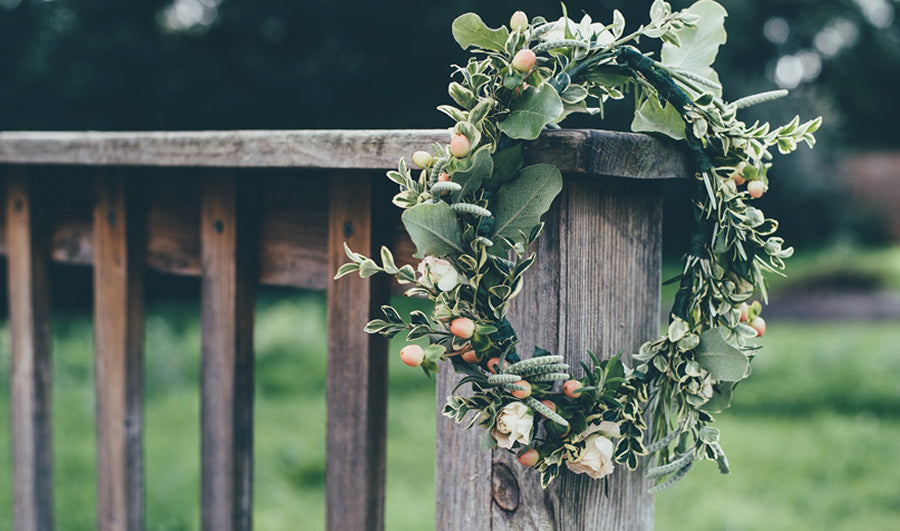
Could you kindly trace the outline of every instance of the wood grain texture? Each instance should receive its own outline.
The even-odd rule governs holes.
[[[31,190],[33,183],[20,168],[6,171],[6,234],[8,245],[8,282],[11,346],[11,422],[14,494],[13,499],[13,521],[15,529],[23,531],[45,531],[53,528],[52,446],[51,413],[51,350],[52,340],[48,266],[50,242],[46,212]]]
[[[590,349],[605,359],[623,349],[627,360],[643,341],[655,337],[658,331],[661,240],[661,191],[651,183],[623,180],[598,183],[581,180],[569,180],[547,219],[547,226],[539,245],[538,260],[509,316],[519,333],[522,353],[529,354],[535,345],[564,354],[576,377],[584,376],[577,360],[587,360],[586,350]],[[516,510],[511,511],[494,502],[491,523],[491,529],[539,529],[644,530],[653,528],[653,501],[646,491],[649,485],[640,472],[629,472],[619,465],[610,482],[609,497],[604,496],[601,482],[565,471],[547,490],[541,491],[537,475],[513,463],[510,454],[495,452],[493,475],[506,471],[504,484],[494,491],[516,491],[519,502]],[[539,329],[528,324],[541,322]]]
[[[97,175],[95,182],[94,229],[94,313],[97,410],[97,511],[98,530],[141,530],[144,524],[143,475],[143,358],[144,340],[142,232],[143,217],[136,203],[137,193],[129,194],[129,189],[135,187],[121,175]]]
[[[271,131],[120,132],[0,132],[0,163],[37,164],[250,167],[278,167],[344,169],[395,169],[400,156],[408,160],[414,151],[428,148],[433,142],[448,143],[450,138],[449,130],[387,130]],[[641,178],[670,178],[684,175],[685,157],[675,143],[639,134],[594,130],[562,130],[545,132],[537,141],[528,144],[528,162],[553,162],[565,173],[573,173]]]
[[[387,341],[381,336],[363,334],[362,329],[369,320],[380,314],[380,306],[389,302],[388,276],[383,275],[362,279],[354,274],[328,284],[327,300],[328,348],[327,403],[326,528],[333,531],[354,530],[380,530],[384,528],[384,489],[387,393]],[[334,173],[330,179],[330,202],[328,246],[329,270],[334,271],[347,260],[342,246],[345,241],[353,251],[376,257],[381,243],[388,244],[392,226],[384,209],[390,207],[389,196],[379,177],[358,173]]]
[[[202,397],[201,412],[202,434],[202,528],[206,531],[249,531],[252,527],[253,386],[254,368],[253,336],[256,234],[255,194],[248,181],[240,179],[233,173],[209,173],[203,180],[201,195],[202,292],[201,297],[202,346]]]

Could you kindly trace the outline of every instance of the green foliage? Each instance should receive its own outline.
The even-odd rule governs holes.
[[[514,139],[531,140],[536,139],[547,125],[556,122],[560,117],[563,111],[563,103],[557,91],[551,85],[544,85],[538,88],[529,87],[523,91],[521,96],[511,104],[509,116],[497,124],[499,129],[508,136]]]
[[[457,224],[456,215],[446,203],[440,202],[436,203],[425,203],[419,204],[405,211],[402,217],[403,224],[416,246],[417,251],[414,257],[421,258],[427,255],[434,256],[443,256],[455,251],[462,252],[462,247],[461,235]]]

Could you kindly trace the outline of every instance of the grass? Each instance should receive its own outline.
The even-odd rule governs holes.
[[[754,362],[754,377],[741,386],[734,408],[720,417],[724,444],[732,463],[733,475],[721,477],[713,464],[701,463],[680,486],[657,496],[656,513],[658,529],[889,529],[900,520],[900,461],[896,457],[900,435],[900,360],[896,347],[900,334],[896,323],[864,324],[771,322],[762,352]],[[268,530],[324,527],[325,427],[325,314],[321,295],[301,294],[287,298],[261,297],[257,313],[257,376],[255,422],[255,527]],[[159,303],[148,308],[146,368],[146,493],[147,528],[155,531],[199,528],[199,359],[200,331],[196,306]],[[56,512],[59,529],[95,529],[95,454],[91,319],[83,315],[57,315],[55,321],[53,402]],[[434,394],[431,382],[391,357],[386,527],[395,531],[433,528],[434,472]],[[5,324],[0,330],[0,520],[0,530],[11,530],[11,482],[9,436],[9,335]]]

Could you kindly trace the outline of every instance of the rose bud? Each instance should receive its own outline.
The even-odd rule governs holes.
[[[450,325],[450,331],[453,335],[462,339],[468,339],[473,336],[475,328],[475,324],[471,319],[465,318],[455,318]]]
[[[526,14],[522,11],[517,11],[513,13],[510,19],[510,28],[514,31],[524,31],[528,26],[528,18]]]
[[[400,356],[403,363],[411,367],[419,367],[423,362],[425,358],[425,354],[423,349],[420,345],[408,345],[402,348],[400,352]]]
[[[527,388],[524,390],[515,390],[511,391],[511,395],[518,399],[522,399],[526,398],[531,395],[532,391],[532,386],[528,381],[524,380],[519,380],[512,385],[516,385],[521,386]]]
[[[766,330],[766,324],[765,320],[761,317],[756,317],[750,322],[750,326],[757,331],[757,337],[762,337]]]
[[[432,155],[425,151],[416,151],[412,156],[412,160],[414,164],[420,168],[424,169],[432,164],[433,160]]]
[[[468,155],[471,148],[471,144],[469,140],[464,134],[456,134],[449,144],[450,153],[457,158],[462,158]]]
[[[511,64],[514,69],[520,72],[525,73],[529,72],[534,66],[536,59],[535,53],[529,49],[523,49],[516,53]]]
[[[572,398],[577,398],[581,395],[577,391],[583,387],[582,381],[572,379],[567,381],[563,385],[563,392],[567,397]]]
[[[764,193],[766,189],[765,184],[761,181],[755,180],[750,182],[747,186],[747,190],[750,196],[757,199],[761,197]]]
[[[540,456],[536,449],[532,448],[528,448],[523,450],[518,454],[517,459],[520,464],[529,468],[535,466],[539,460]]]

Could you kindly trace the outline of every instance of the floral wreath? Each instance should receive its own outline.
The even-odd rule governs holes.
[[[456,42],[475,53],[465,66],[457,66],[448,92],[457,105],[437,108],[455,120],[450,143],[412,154],[412,162],[421,169],[416,178],[403,160],[386,176],[401,189],[392,202],[403,210],[402,221],[417,249],[418,271],[408,264],[398,268],[389,249],[381,247],[381,264],[344,246],[350,262],[340,267],[335,279],[354,271],[364,278],[382,272],[411,287],[405,295],[426,297],[434,303],[433,314],[413,310],[405,320],[391,305],[382,307],[386,319],[371,320],[364,330],[390,338],[403,331],[410,342],[427,338],[428,345],[409,344],[400,351],[402,361],[431,375],[445,359],[462,377],[442,412],[462,424],[484,428],[481,446],[516,451],[521,464],[539,471],[544,488],[560,473],[561,467],[599,479],[613,472],[615,462],[636,470],[642,455],[656,457],[646,476],[656,480],[652,493],[675,485],[699,459],[715,460],[724,474],[729,468],[712,415],[729,407],[735,385],[750,374],[750,361],[758,347],[746,342],[765,333],[758,295],[766,301],[765,273],[780,273],[793,250],[774,234],[778,223],[747,203],[766,192],[773,145],[784,155],[804,141],[812,148],[821,118],[801,124],[798,117],[777,129],[758,122],[749,126],[736,118],[737,110],[784,96],[787,91],[772,91],[725,103],[713,63],[720,45],[726,42],[725,9],[713,0],[703,0],[675,13],[666,1],[653,1],[649,23],[626,35],[624,15],[614,10],[611,24],[594,23],[586,14],[579,24],[564,16],[552,22],[516,11],[507,26],[492,30],[473,12],[458,17],[451,27]],[[620,353],[603,362],[590,351],[583,379],[572,379],[563,357],[538,348],[529,359],[517,353],[517,335],[505,315],[536,255],[528,250],[544,229],[540,219],[562,188],[561,172],[550,163],[524,167],[521,141],[532,140],[573,113],[602,114],[607,101],[623,99],[629,91],[635,96],[634,131],[662,133],[686,144],[696,187],[692,197],[695,221],[677,292],[666,334],[644,344],[633,357],[634,367],[624,365]],[[662,40],[658,61],[634,46],[641,38]],[[455,394],[466,383],[472,392]]]

